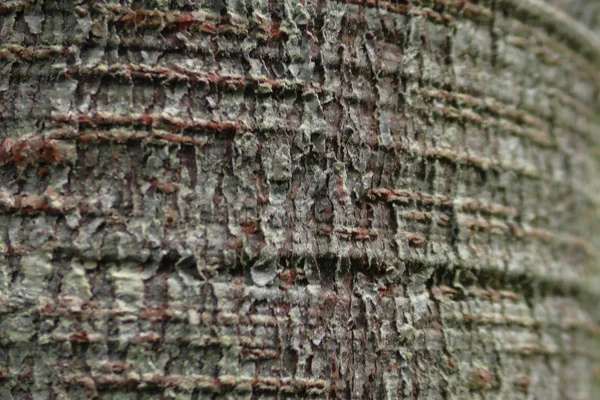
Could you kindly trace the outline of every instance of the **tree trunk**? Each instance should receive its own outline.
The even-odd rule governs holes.
[[[0,5],[0,399],[267,399],[274,398],[391,399],[596,399],[598,302],[599,160],[600,4],[595,0],[103,0],[1,0]]]

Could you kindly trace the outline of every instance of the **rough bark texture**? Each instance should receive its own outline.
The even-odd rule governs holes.
[[[599,354],[597,345],[599,152],[600,3],[595,0],[403,0],[201,0],[41,1],[0,1],[0,399],[260,399],[279,398],[388,399],[595,399],[594,382]]]

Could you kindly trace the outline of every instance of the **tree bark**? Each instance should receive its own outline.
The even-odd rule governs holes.
[[[595,399],[598,357],[598,265],[600,6],[596,0],[210,0],[10,0],[0,4],[0,399],[264,399],[277,398],[394,399]]]

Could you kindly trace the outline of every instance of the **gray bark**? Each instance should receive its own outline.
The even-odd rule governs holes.
[[[387,399],[594,399],[598,360],[598,265],[600,6],[596,0],[407,0],[403,1],[363,0],[110,0],[1,0],[0,6],[0,399],[257,399],[280,398]]]

